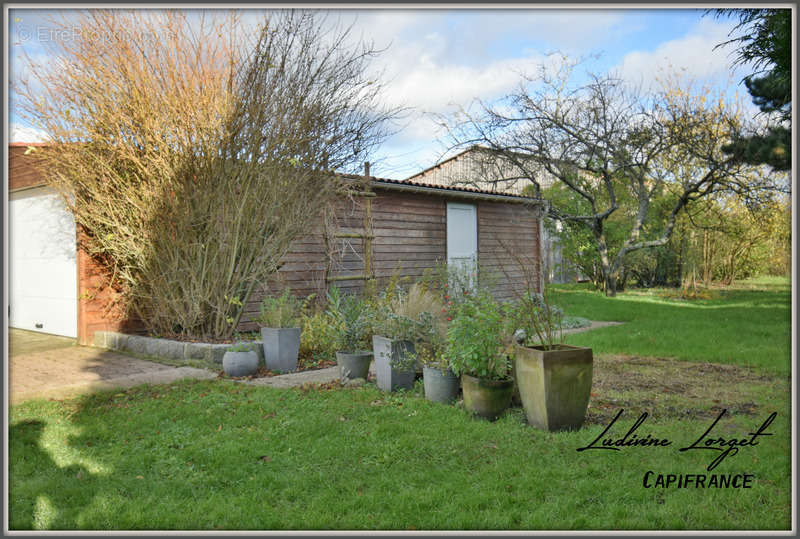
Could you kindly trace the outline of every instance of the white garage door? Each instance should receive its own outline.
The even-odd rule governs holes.
[[[72,337],[77,337],[77,287],[75,225],[74,219],[54,192],[46,188],[35,188],[9,194],[9,326],[24,329]]]

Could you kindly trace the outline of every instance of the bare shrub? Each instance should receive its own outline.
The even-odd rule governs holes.
[[[325,21],[315,12],[281,11],[271,13],[253,34],[234,15],[215,12],[92,10],[51,22],[57,28],[81,27],[80,34],[53,32],[69,38],[50,41],[52,63],[36,66],[18,90],[27,119],[50,136],[52,144],[42,150],[46,175],[63,196],[88,237],[87,250],[109,262],[131,311],[153,332],[222,338],[231,336],[252,293],[277,272],[293,238],[310,230],[322,209],[340,193],[341,182],[332,171],[353,169],[386,134],[385,124],[396,113],[378,105],[381,85],[367,75],[370,60],[376,53],[370,46],[349,47],[348,30],[324,31]]]

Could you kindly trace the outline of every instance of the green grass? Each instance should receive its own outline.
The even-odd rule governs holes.
[[[615,530],[785,530],[791,527],[790,380],[775,365],[789,363],[788,345],[774,347],[772,335],[788,335],[788,318],[774,315],[773,328],[745,338],[753,346],[773,347],[774,358],[753,368],[725,364],[749,364],[746,357],[727,344],[727,352],[716,355],[710,345],[683,361],[658,357],[676,356],[644,338],[620,338],[620,345],[607,344],[595,357],[593,387],[586,426],[578,432],[547,433],[526,425],[521,409],[513,409],[494,424],[473,418],[460,407],[426,402],[419,381],[412,392],[386,395],[374,387],[292,390],[245,386],[228,380],[186,381],[166,386],[146,386],[63,401],[31,401],[9,408],[9,529],[188,530]],[[713,326],[690,323],[696,312],[725,313],[741,333],[784,309],[786,284],[759,281],[704,302],[687,304],[630,291],[613,300],[569,286],[556,293],[569,314],[631,322],[597,332],[627,329],[642,332],[677,324],[684,338],[697,343],[717,336]],[[707,473],[712,451],[677,451],[698,438],[723,409],[729,410],[712,433],[729,439],[747,437],[774,411],[778,415],[756,447],[744,447]],[[667,474],[754,474],[752,489],[643,488],[643,475],[648,471]],[[642,411],[650,414],[636,434],[672,439],[671,447],[575,451],[593,441],[621,408],[624,414],[611,434],[622,437]]]
[[[763,368],[775,373],[788,374],[790,370],[791,306],[791,285],[787,279],[762,278],[757,280],[746,281],[728,289],[711,289],[711,299],[685,300],[669,297],[676,291],[662,289],[632,290],[621,293],[614,298],[608,298],[582,284],[553,286],[550,300],[572,315],[586,317],[592,320],[627,322],[625,324],[567,336],[566,343],[592,347],[595,353],[677,358],[682,360],[715,362]]]
[[[643,489],[643,473],[703,473],[711,458],[706,454],[678,452],[711,424],[710,397],[700,406],[710,413],[692,420],[653,416],[639,432],[674,440],[673,447],[576,452],[603,431],[598,423],[577,432],[551,434],[526,426],[518,409],[494,423],[473,418],[460,408],[429,403],[417,395],[389,396],[372,387],[309,392],[237,386],[225,381],[193,381],[157,388],[147,387],[64,402],[35,402],[12,408],[10,423],[10,529],[20,529],[478,529],[785,529],[790,525],[789,428],[786,397],[772,398],[770,384],[755,393],[771,405],[754,414],[736,413],[716,427],[724,435],[742,435],[758,426],[772,407],[781,411],[770,429],[774,435],[756,447],[744,448],[717,468],[716,473],[754,473],[757,481],[750,490]],[[628,429],[636,417],[626,414],[621,421]]]

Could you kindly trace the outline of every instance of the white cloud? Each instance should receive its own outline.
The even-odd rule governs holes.
[[[421,52],[417,67],[401,75],[387,88],[386,96],[392,104],[404,103],[428,112],[440,112],[452,104],[466,106],[475,98],[489,99],[509,90],[520,81],[519,71],[529,71],[537,66],[540,58],[536,57],[502,60],[483,66],[472,67],[463,65],[444,63],[429,55]]]
[[[378,168],[382,173],[395,177],[404,177],[429,166],[442,157],[446,145],[441,142],[446,134],[429,113],[446,114],[459,106],[468,107],[475,99],[492,100],[512,92],[520,80],[520,73],[533,73],[544,61],[546,52],[557,50],[570,54],[578,54],[607,42],[610,34],[618,38],[630,28],[619,25],[625,14],[620,11],[560,11],[533,9],[460,9],[438,10],[368,10],[341,14],[343,22],[355,19],[354,37],[374,41],[377,47],[389,47],[377,58],[375,69],[384,71],[385,99],[388,105],[412,108],[401,131],[382,146],[380,155],[385,156]],[[546,49],[533,44],[547,42]]]
[[[22,143],[45,142],[49,139],[45,132],[39,129],[28,127],[15,122],[9,123],[9,141],[13,143]]]
[[[714,50],[715,46],[728,39],[730,25],[717,22],[704,18],[683,37],[665,42],[652,51],[635,51],[628,53],[614,70],[626,81],[648,87],[656,82],[656,78],[670,71],[675,72],[681,71],[686,77],[707,81],[730,77],[731,67],[730,49],[720,48]]]

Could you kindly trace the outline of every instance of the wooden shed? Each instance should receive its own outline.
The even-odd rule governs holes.
[[[238,329],[245,332],[256,327],[251,318],[258,315],[261,296],[278,287],[288,287],[297,295],[324,294],[330,284],[352,291],[362,288],[367,279],[374,279],[380,288],[394,273],[414,279],[441,262],[477,260],[483,270],[496,274],[494,293],[498,299],[508,299],[524,286],[526,277],[535,276],[537,290],[541,290],[542,201],[513,194],[494,193],[470,187],[454,187],[365,176],[347,176],[362,196],[344,196],[329,219],[321,219],[313,232],[294,241],[276,280],[249,301]],[[10,326],[75,337],[83,344],[91,344],[95,330],[135,332],[143,326],[125,317],[113,291],[107,288],[106,270],[84,251],[74,220],[35,168],[35,153],[26,155],[27,144],[16,143],[9,146],[10,272]]]
[[[395,274],[415,280],[440,263],[451,263],[470,259],[480,265],[481,271],[493,273],[493,293],[497,299],[510,299],[525,286],[525,281],[533,276],[537,292],[542,288],[541,245],[543,206],[541,201],[519,195],[491,192],[469,187],[443,186],[403,180],[351,177],[373,195],[344,198],[327,226],[320,225],[314,232],[294,242],[279,273],[279,282],[271,284],[273,288],[288,287],[298,295],[324,292],[331,282],[348,291],[359,290],[367,279],[376,279],[379,288]],[[260,295],[254,295],[242,318],[241,330],[249,330],[256,327],[247,320],[258,315]]]

